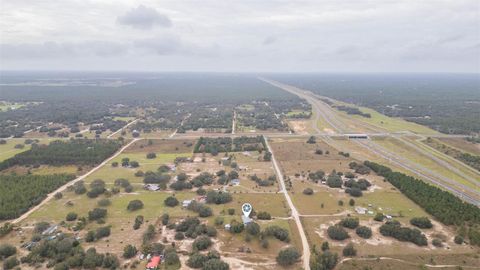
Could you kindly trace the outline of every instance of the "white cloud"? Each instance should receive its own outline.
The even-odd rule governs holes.
[[[141,5],[137,7],[130,10],[123,15],[122,15],[117,18],[117,22],[120,24],[129,26],[140,29],[150,29],[157,25],[164,27],[168,27],[172,26],[172,22],[171,22],[170,18],[165,15],[159,13],[156,9],[144,6],[145,5]]]

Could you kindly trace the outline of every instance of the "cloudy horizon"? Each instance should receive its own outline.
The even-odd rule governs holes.
[[[480,72],[480,2],[471,0],[457,1],[207,1],[137,1],[116,0],[82,1],[74,0],[52,1],[1,0],[0,23],[0,70],[164,71],[293,72]]]

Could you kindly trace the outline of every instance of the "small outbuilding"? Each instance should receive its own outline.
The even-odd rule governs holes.
[[[154,256],[146,266],[146,269],[149,270],[156,270],[158,269],[160,262],[161,264],[161,260],[160,256]]]
[[[192,200],[184,200],[182,203],[182,207],[186,208],[187,207],[192,203]]]

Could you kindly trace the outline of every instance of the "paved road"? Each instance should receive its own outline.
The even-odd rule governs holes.
[[[473,190],[459,183],[420,165],[398,156],[376,143],[370,140],[352,140],[359,145],[380,156],[385,159],[390,161],[400,167],[410,171],[419,176],[449,191],[468,202],[476,205],[480,205],[480,190]],[[320,100],[309,92],[301,89],[264,78],[258,78],[264,81],[282,89],[297,95],[305,99],[312,104],[312,109],[316,110],[317,114],[322,116],[327,123],[337,132],[341,134],[348,133],[355,133],[351,130],[343,123],[337,119],[335,114],[327,104]],[[316,124],[318,122],[314,122],[313,127],[319,133],[321,133]],[[386,136],[392,136],[392,134],[387,133]]]
[[[47,195],[47,198],[43,200],[43,201],[26,212],[16,219],[11,222],[14,223],[18,223],[25,219],[26,218],[32,213],[40,208],[51,200],[57,192],[61,192],[63,191],[69,186],[84,179],[92,174],[98,170],[103,166],[116,157],[127,148],[135,142],[139,140],[140,140],[140,138],[136,138],[123,147],[113,155],[88,172],[83,175],[78,177],[72,181],[71,181],[60,187],[56,190]]]
[[[305,231],[301,222],[299,214],[286,188],[283,175],[278,164],[276,160],[275,155],[271,148],[267,137],[264,137],[268,149],[272,154],[272,162],[277,175],[280,181],[281,191],[284,195],[291,210],[291,214],[294,219],[298,229],[302,243],[303,253],[303,269],[310,269],[309,265],[310,257],[310,248],[306,236]]]

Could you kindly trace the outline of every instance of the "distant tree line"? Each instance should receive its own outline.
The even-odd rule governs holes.
[[[371,118],[371,116],[369,113],[365,113],[360,110],[359,108],[347,106],[340,105],[336,105],[335,108],[341,111],[345,111],[347,114],[352,115],[359,115],[366,118]]]

